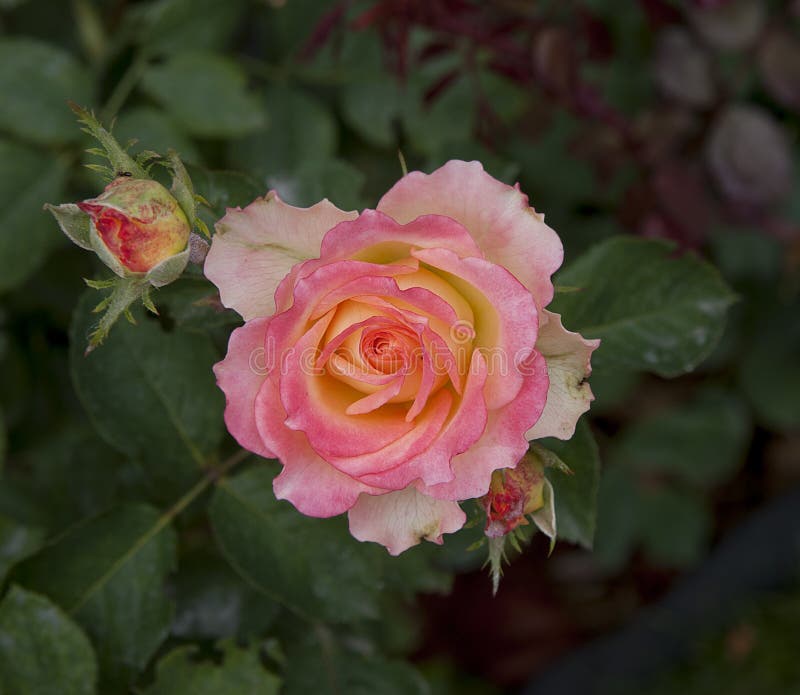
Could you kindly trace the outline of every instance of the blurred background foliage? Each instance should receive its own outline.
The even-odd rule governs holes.
[[[628,623],[698,568],[731,531],[800,484],[800,198],[797,194],[800,112],[800,3],[763,0],[573,0],[567,1],[365,0],[0,0],[0,465],[0,577],[9,589],[0,607],[0,630],[17,638],[0,642],[1,693],[89,693],[96,677],[101,693],[370,693],[491,693],[517,689],[581,646]],[[92,362],[79,358],[93,297],[82,296],[81,277],[98,277],[99,266],[66,240],[40,206],[92,197],[100,188],[67,100],[91,107],[133,151],[176,149],[190,166],[196,189],[210,201],[209,222],[271,188],[299,206],[327,197],[342,208],[371,207],[400,175],[399,149],[412,169],[430,170],[451,158],[480,159],[492,175],[521,187],[565,241],[567,267],[560,282],[581,274],[568,266],[593,244],[620,233],[666,239],[713,262],[738,295],[721,342],[691,375],[670,381],[601,352],[591,382],[597,397],[590,419],[604,463],[594,552],[560,543],[550,560],[542,537],[509,568],[494,601],[477,552],[466,551],[481,529],[466,529],[438,548],[418,547],[391,563],[380,548],[347,542],[342,519],[311,523],[273,501],[268,466],[255,466],[218,486],[208,504],[174,504],[196,479],[196,463],[234,450],[222,429],[222,399],[209,372],[237,318],[219,310],[198,273],[158,293],[161,323],[140,316],[139,328],[120,327]],[[766,599],[742,595],[721,630],[686,634],[687,652],[650,681],[647,692],[786,693],[799,689],[798,526],[777,528],[765,540],[792,558],[792,570],[763,579],[783,593]],[[680,294],[682,278],[665,274],[652,278]],[[174,424],[155,442],[147,435],[165,420]],[[315,585],[295,581],[311,572]]]

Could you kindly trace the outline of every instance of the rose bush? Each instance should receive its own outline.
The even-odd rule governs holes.
[[[225,418],[228,429],[244,448],[284,464],[274,483],[274,493],[308,515],[324,518],[348,512],[351,533],[358,539],[376,541],[396,555],[424,538],[437,542],[466,522],[459,501],[486,495],[494,470],[515,467],[528,449],[529,440],[542,437],[569,438],[593,397],[587,382],[591,355],[598,343],[564,329],[559,316],[545,310],[554,293],[551,276],[563,260],[561,240],[519,190],[495,180],[476,162],[451,161],[430,175],[417,172],[404,176],[381,200],[375,210],[343,212],[326,200],[304,210],[287,205],[273,192],[243,209],[230,209],[217,225],[204,273],[219,287],[222,303],[240,313],[246,323],[231,334],[227,356],[214,369],[227,401]]]

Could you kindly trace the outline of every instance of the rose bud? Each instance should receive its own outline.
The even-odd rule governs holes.
[[[495,470],[492,475],[489,491],[481,500],[487,516],[485,535],[491,538],[504,536],[519,526],[529,524],[525,517],[545,507],[544,490],[545,484],[544,467],[537,458],[525,457],[516,468]]]
[[[99,197],[78,203],[77,207],[89,216],[91,222],[90,239],[91,246],[111,269],[121,277],[148,273],[166,261],[184,252],[188,245],[190,230],[188,219],[176,200],[165,187],[156,181],[121,176],[110,183]],[[156,278],[155,284],[165,284],[175,278]],[[186,266],[184,261],[180,271]]]

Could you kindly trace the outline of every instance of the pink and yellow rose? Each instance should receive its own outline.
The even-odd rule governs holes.
[[[451,161],[430,175],[414,172],[402,178],[381,200],[375,210],[343,212],[326,200],[304,210],[286,204],[273,192],[242,209],[230,209],[219,223],[205,265],[205,274],[218,286],[222,302],[242,315],[246,323],[231,334],[227,355],[214,370],[227,399],[226,426],[243,447],[284,465],[274,482],[275,494],[309,516],[326,517],[348,512],[351,533],[358,539],[379,542],[395,555],[424,539],[437,542],[466,522],[459,502],[487,494],[495,469],[515,468],[535,437],[569,438],[593,397],[587,382],[591,355],[598,343],[564,329],[559,316],[545,310],[554,293],[551,277],[564,258],[560,240],[519,190],[491,178],[477,162]]]

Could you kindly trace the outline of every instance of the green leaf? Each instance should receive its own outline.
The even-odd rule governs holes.
[[[218,554],[207,551],[195,551],[181,557],[180,567],[174,581],[176,600],[176,612],[171,634],[184,639],[205,640],[236,638],[245,640],[265,634],[267,629],[273,624],[279,612],[279,606],[245,582],[230,567]]]
[[[642,420],[635,421],[616,438],[612,455],[618,463],[630,465],[640,470],[672,474],[689,483],[708,485],[723,481],[733,473],[746,457],[746,447],[752,429],[749,416],[744,405],[735,395],[719,391],[706,389],[690,402],[681,404]]]
[[[33,448],[25,452],[24,459],[31,473],[33,486],[38,503],[46,515],[49,529],[57,531],[109,509],[116,502],[141,496],[144,485],[142,470],[136,463],[127,459],[105,443],[86,426],[82,425],[52,432]]]
[[[213,528],[223,553],[234,568],[249,582],[277,601],[312,620],[320,618],[336,622],[378,617],[377,601],[380,592],[381,550],[359,543],[347,533],[343,517],[326,520],[309,518],[299,513],[288,502],[276,500],[272,488],[273,468],[261,465],[231,479],[226,479],[218,485],[209,508]]]
[[[270,3],[264,9],[263,22],[265,31],[262,49],[268,56],[278,58],[299,53],[318,24],[331,10],[330,0],[304,0],[300,2],[278,4]],[[373,34],[373,32],[345,31],[343,38],[347,38],[353,34],[357,36]],[[328,41],[338,47],[339,41]],[[297,61],[298,65],[302,66],[302,61]]]
[[[48,200],[55,201],[61,197],[67,171],[65,163],[49,154],[18,144],[0,140],[0,293],[15,288],[37,269],[49,252],[64,241],[61,233],[52,218],[42,210],[42,204]]]
[[[152,66],[145,72],[142,82],[143,89],[177,119],[190,134],[206,138],[227,138],[245,135],[265,124],[265,115],[258,100],[246,88],[246,76],[236,63],[218,54],[197,52],[184,52],[175,55],[162,65]]]
[[[692,255],[673,257],[674,243],[628,237],[617,237],[596,245],[558,275],[558,284],[582,287],[580,292],[558,295],[549,309],[563,315],[565,325],[589,338],[602,338],[601,347],[593,354],[593,363],[598,366],[648,370],[666,377],[673,377],[692,370],[711,352],[722,334],[727,309],[734,300],[734,295],[712,266]]]
[[[704,499],[689,491],[665,488],[644,491],[638,508],[639,518],[638,522],[646,557],[657,566],[675,567],[685,567],[693,564],[701,558],[710,537],[712,526],[711,514]]]
[[[1,38],[0,43],[0,94],[5,95],[0,102],[0,128],[24,139],[43,144],[57,144],[76,141],[81,135],[67,104],[68,99],[80,103],[88,103],[91,99],[91,83],[85,70],[71,55],[52,45],[30,38]]]
[[[410,599],[417,593],[437,594],[447,594],[451,589],[453,578],[452,574],[441,566],[441,547],[430,543],[422,543],[405,551],[397,557],[384,555],[384,580],[387,590],[396,592],[401,595]]]
[[[411,92],[404,95],[406,101],[403,116],[403,124],[409,143],[414,150],[426,155],[435,156],[447,143],[468,141],[472,138],[476,112],[474,88],[468,77],[460,77],[451,84],[428,105],[418,96],[414,99]],[[416,91],[418,95],[430,86],[429,84],[416,84]],[[441,78],[440,74],[433,77],[432,82]]]
[[[98,301],[95,291],[86,291],[76,308],[71,329],[70,359],[73,378],[77,392],[99,434],[114,447],[142,464],[158,500],[170,500],[193,482],[221,440],[224,399],[216,387],[211,367],[219,357],[208,336],[176,329],[169,333],[162,330],[157,319],[138,308],[133,312],[138,322],[135,326],[120,322],[101,347],[84,357],[85,338],[93,321],[91,308]]]
[[[390,75],[383,75],[367,80],[358,80],[346,86],[341,92],[340,105],[345,122],[368,142],[379,147],[388,148],[397,145],[399,119],[402,112],[405,96],[395,78]]]
[[[199,48],[206,49],[223,48],[239,20],[246,5],[245,0],[228,0],[224,3],[217,0],[162,0],[145,6],[140,17],[140,40],[150,51],[168,53]]]
[[[169,149],[176,150],[184,161],[200,162],[200,156],[195,145],[183,132],[178,124],[169,116],[160,110],[152,107],[140,107],[124,111],[120,116],[114,126],[114,135],[120,142],[125,143],[136,140],[135,144],[130,148],[129,152],[134,155],[146,150],[154,151],[164,155]]]
[[[625,369],[604,368],[598,369],[594,368],[590,377],[591,389],[596,399],[591,406],[591,412],[594,417],[605,415],[625,408],[634,392],[641,382],[643,375],[638,372]]]
[[[350,210],[362,208],[360,193],[365,181],[365,176],[361,171],[344,161],[336,159],[330,159],[323,162],[309,162],[301,166],[292,174],[272,176],[267,178],[268,185],[276,190],[284,201],[297,206],[309,206],[326,197],[341,209]]]
[[[304,163],[325,161],[334,154],[337,146],[337,124],[328,107],[316,97],[301,89],[281,85],[268,88],[265,92],[264,100],[269,110],[269,121],[266,127],[245,138],[233,141],[230,150],[231,159],[237,165],[262,178],[295,170]]]
[[[16,576],[20,582],[50,597],[83,626],[95,645],[104,682],[119,688],[131,682],[167,636],[173,615],[173,604],[165,592],[166,576],[175,569],[176,536],[156,509],[145,505],[128,505],[116,509],[72,529],[18,567]]]
[[[243,207],[250,203],[256,198],[265,194],[265,187],[249,176],[240,172],[230,171],[209,170],[201,167],[189,166],[188,170],[194,186],[195,192],[203,197],[211,207],[209,222],[212,226],[215,221],[223,216],[228,207]],[[204,206],[199,210],[208,212]]]
[[[608,571],[618,571],[623,567],[635,548],[641,545],[648,560],[657,566],[678,568],[690,565],[699,560],[708,543],[712,526],[707,502],[694,491],[673,485],[662,484],[658,487],[637,483],[632,470],[622,466],[611,466],[601,481],[597,541],[593,554],[600,566]]]
[[[711,240],[711,253],[714,261],[726,278],[733,283],[744,281],[770,283],[780,274],[783,259],[781,242],[775,237],[766,235],[761,231],[751,231],[734,228],[717,229]]]
[[[638,540],[639,495],[630,470],[620,466],[611,466],[604,470],[600,483],[598,498],[598,510],[596,539],[593,551],[593,557],[604,570],[613,572],[621,569],[629,558]]]
[[[210,333],[226,342],[232,329],[241,324],[241,317],[232,310],[227,310],[220,304],[218,290],[202,276],[186,276],[159,292],[159,305],[161,313],[167,315],[179,328],[204,333]]]
[[[597,446],[590,428],[585,420],[580,420],[574,435],[568,442],[550,438],[539,442],[554,453],[572,470],[572,476],[554,468],[547,468],[544,473],[553,486],[558,533],[558,537],[587,548],[592,548],[595,531],[597,510],[597,498],[600,475],[600,460]]]
[[[749,331],[752,336],[750,344],[746,347],[738,369],[739,382],[744,393],[754,407],[757,419],[769,428],[779,431],[791,430],[800,426],[800,301],[793,304],[773,306],[771,312],[761,308],[758,321]]]
[[[60,609],[42,597],[14,585],[0,604],[0,685],[3,695],[92,695],[95,691],[97,666],[94,653],[87,637]]]
[[[287,649],[287,663],[289,667],[284,675],[284,695],[341,695],[429,695],[430,689],[421,675],[410,664],[376,655],[359,654],[346,648],[344,640],[338,639],[328,628],[320,627],[296,642],[290,644]]]
[[[257,648],[240,649],[231,644],[224,645],[222,664],[218,665],[213,663],[196,661],[196,648],[189,646],[176,648],[158,663],[156,670],[156,683],[143,691],[144,695],[277,695],[280,687],[280,679],[264,669],[261,664]]]
[[[535,139],[514,134],[505,150],[506,156],[520,164],[523,189],[530,197],[535,207],[546,214],[547,221],[557,229],[561,229],[567,215],[582,203],[592,199],[599,187],[590,167],[583,159],[571,154],[571,142],[581,131],[581,122],[564,110],[558,110],[548,127]],[[558,284],[571,285],[560,280]],[[558,162],[558,166],[553,166],[552,162]]]
[[[1,475],[5,464],[7,445],[7,437],[5,421],[3,414],[2,408],[0,408],[0,475]],[[2,345],[3,337],[0,333],[0,359],[2,359]]]
[[[3,514],[0,514],[0,585],[4,580],[7,572],[17,563],[39,550],[45,541],[45,532],[43,528],[22,523]]]

